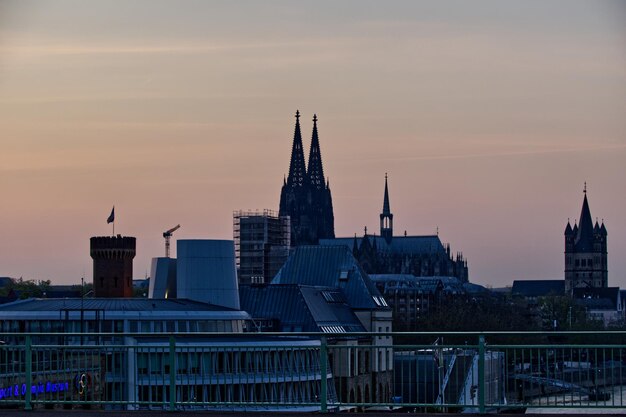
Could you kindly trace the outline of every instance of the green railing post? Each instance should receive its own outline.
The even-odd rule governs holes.
[[[176,357],[176,344],[175,339],[172,334],[169,339],[169,365],[170,375],[169,388],[170,394],[169,403],[170,401],[169,411],[175,411],[176,407],[176,371],[175,367],[176,363],[175,359]]]
[[[327,347],[327,341],[325,337],[321,337],[320,356],[320,371],[321,375],[320,388],[320,413],[328,413],[327,402],[327,376],[328,372],[327,367],[328,354]]]
[[[32,341],[30,335],[25,335],[25,382],[26,386],[25,399],[25,405],[24,409],[29,411],[32,410],[32,403],[31,405],[32,397],[32,347],[31,345]]]
[[[479,335],[479,348],[478,369],[479,389],[478,394],[479,408],[479,414],[485,414],[485,339],[484,335]]]

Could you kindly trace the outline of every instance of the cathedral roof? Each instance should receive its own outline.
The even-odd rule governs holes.
[[[399,253],[416,255],[423,254],[427,255],[440,254],[446,254],[446,251],[437,235],[411,236],[397,236],[392,238],[389,243],[384,237],[368,235],[367,238],[372,244],[375,240],[379,252]],[[348,238],[320,239],[320,245],[328,246],[331,245],[342,245],[352,249],[355,237]],[[357,243],[360,247],[363,238],[357,238]]]

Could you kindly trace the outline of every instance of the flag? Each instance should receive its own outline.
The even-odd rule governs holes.
[[[107,224],[114,222],[115,219],[114,206],[113,207],[111,213],[107,219]]]

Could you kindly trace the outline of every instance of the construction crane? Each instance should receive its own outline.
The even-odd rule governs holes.
[[[181,227],[180,224],[179,224],[174,227],[170,229],[163,233],[163,237],[165,238],[165,257],[169,258],[170,256],[170,239],[174,231],[175,231]]]

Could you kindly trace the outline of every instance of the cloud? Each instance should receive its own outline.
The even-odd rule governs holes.
[[[152,54],[183,55],[208,53],[233,50],[268,49],[276,48],[307,47],[321,44],[321,41],[311,41],[301,40],[299,41],[279,41],[257,42],[227,43],[213,43],[209,44],[203,43],[187,43],[164,45],[148,45],[136,44],[132,45],[110,44],[83,44],[64,41],[49,42],[45,45],[36,40],[25,44],[6,45],[4,51],[23,56],[61,56],[84,55],[123,55]]]
[[[389,161],[408,161],[431,160],[467,159],[515,156],[517,156],[572,153],[585,152],[597,152],[617,150],[622,150],[626,149],[626,144],[618,144],[616,145],[608,145],[589,146],[565,149],[539,149],[523,151],[514,151],[492,152],[437,155],[411,156],[383,158],[372,158],[372,160]]]

